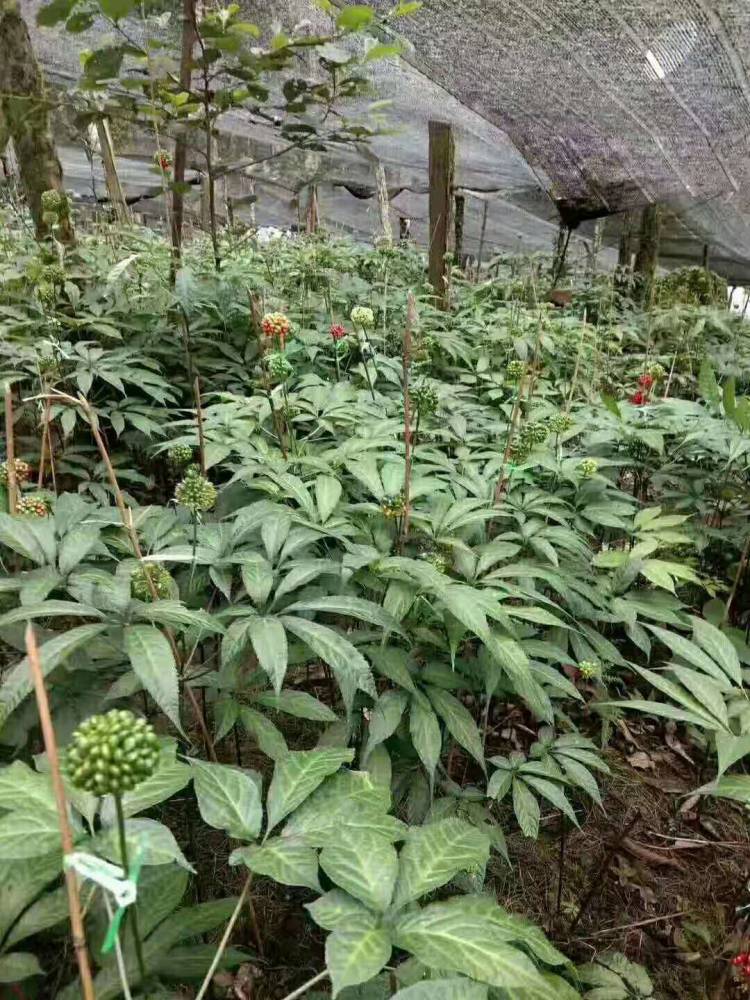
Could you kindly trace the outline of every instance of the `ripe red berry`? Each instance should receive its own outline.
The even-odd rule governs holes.
[[[647,401],[647,397],[645,393],[639,390],[633,394],[630,398],[631,403],[638,406],[644,405]]]
[[[333,324],[330,328],[330,334],[333,340],[337,341],[345,337],[347,333],[346,329],[342,325],[338,324]]]
[[[653,385],[655,379],[649,374],[647,373],[640,376],[639,380],[639,384],[646,389],[650,389]]]

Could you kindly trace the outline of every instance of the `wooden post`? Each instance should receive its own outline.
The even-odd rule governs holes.
[[[455,149],[451,125],[432,120],[428,123],[429,133],[429,276],[439,308],[448,309],[447,261],[448,241],[452,219],[452,196],[455,162]]]
[[[178,130],[174,151],[172,205],[171,219],[172,263],[173,275],[177,267],[181,254],[184,213],[184,188],[187,157],[187,126],[183,126]],[[182,38],[179,81],[181,90],[190,94],[192,85],[193,53],[196,40],[196,33],[194,0],[182,0]]]
[[[306,232],[311,235],[317,231],[319,223],[319,208],[317,190],[317,185],[311,184],[309,188],[309,193],[306,214]]]
[[[113,208],[115,216],[118,222],[129,222],[129,212],[118,174],[114,150],[109,125],[106,118],[101,118],[96,120],[96,132],[98,141],[99,151],[104,168],[105,180],[110,202]]]
[[[620,235],[618,253],[618,267],[625,268],[632,268],[633,264],[633,248],[635,232],[636,228],[635,223],[635,212],[629,211],[623,214],[623,227]]]
[[[462,266],[464,225],[465,211],[465,195],[458,192],[455,196],[454,247],[454,251],[456,264],[460,267]]]
[[[390,248],[393,244],[393,236],[390,218],[390,207],[387,184],[386,172],[382,163],[377,162],[375,168],[376,185],[380,219],[381,237],[385,244]]]
[[[644,304],[649,304],[652,300],[654,284],[658,262],[661,227],[661,214],[660,207],[654,203],[644,208],[641,223],[639,246],[634,267],[635,274],[640,276],[640,288],[639,297]]]
[[[485,198],[483,206],[483,211],[479,245],[477,258],[476,271],[476,278],[479,279],[481,268],[485,242],[488,212],[488,206],[489,202]]]
[[[702,262],[702,266],[704,270],[709,271],[709,255],[710,247],[707,242],[703,247]]]

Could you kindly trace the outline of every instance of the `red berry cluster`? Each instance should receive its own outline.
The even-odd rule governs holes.
[[[282,313],[276,312],[274,313],[266,313],[262,319],[261,326],[264,334],[269,338],[278,338],[280,350],[284,350],[285,342],[285,338],[289,335],[292,325],[288,317]]]
[[[333,324],[330,328],[330,335],[334,341],[338,341],[347,336],[347,332],[344,326],[339,324]]]
[[[641,388],[634,393],[630,398],[630,402],[637,406],[642,406],[647,404],[650,400],[650,393],[654,383],[654,379],[650,374],[646,373],[639,377],[638,383]]]
[[[734,958],[732,960],[732,965],[739,969],[746,978],[750,979],[750,953],[745,952],[739,954]]]

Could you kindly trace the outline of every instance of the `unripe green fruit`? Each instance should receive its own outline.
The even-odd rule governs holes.
[[[150,603],[154,598],[149,582],[150,579],[158,599],[168,599],[172,593],[172,578],[169,572],[165,567],[152,563],[144,563],[135,568],[131,576],[131,593],[134,599]]]
[[[280,381],[285,381],[294,371],[293,366],[284,353],[280,352],[275,352],[267,356],[266,361],[266,365],[269,372],[272,377]]]
[[[524,375],[526,368],[525,364],[521,360],[515,359],[509,362],[506,367],[506,375],[511,379],[519,379]]]
[[[167,455],[170,466],[174,469],[181,469],[188,465],[192,460],[193,456],[193,450],[189,445],[183,444],[175,445],[168,450]]]
[[[439,402],[438,392],[434,386],[425,380],[420,380],[411,388],[410,392],[411,400],[416,410],[423,416],[432,414],[437,410]]]
[[[578,471],[583,478],[588,478],[594,475],[598,469],[598,463],[595,459],[587,458],[579,462]]]
[[[187,474],[183,480],[176,486],[175,498],[177,502],[194,513],[210,510],[215,504],[217,493],[216,487],[205,477],[200,474]]]
[[[572,418],[566,414],[556,414],[549,419],[548,424],[549,430],[551,433],[558,434],[564,433],[572,427],[574,422]]]
[[[98,796],[109,794],[119,795],[131,790],[155,771],[159,753],[159,742],[152,727],[129,711],[113,709],[105,714],[93,716],[80,725],[73,735],[65,756],[65,766],[73,785]]]
[[[403,491],[398,494],[384,497],[381,503],[381,510],[386,518],[393,519],[400,517],[404,514],[406,506],[406,501]]]
[[[586,680],[589,680],[599,676],[601,672],[599,664],[594,661],[588,661],[584,660],[579,662],[578,667],[581,677]]]

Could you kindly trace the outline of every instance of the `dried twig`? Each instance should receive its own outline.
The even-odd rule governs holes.
[[[329,975],[328,971],[326,969],[309,980],[303,985],[287,995],[283,1000],[297,1000],[310,990],[313,986],[326,979]]]
[[[57,746],[44,679],[33,629],[29,622],[25,635],[26,648],[30,671],[33,679],[44,744],[51,775],[57,809],[64,857],[72,853],[74,849],[72,832],[69,824],[65,791],[60,768]],[[84,1000],[96,1000],[86,942],[76,874],[72,868],[66,868],[65,876],[72,937]]]
[[[569,927],[569,932],[572,934],[586,911],[595,893],[601,890],[603,880],[621,844],[628,836],[640,819],[640,811],[636,810],[629,822],[623,827],[604,856],[591,883],[590,887],[579,906],[578,910]]]
[[[657,923],[687,915],[691,911],[679,911],[673,913],[646,919],[632,923],[621,925],[611,928],[607,928],[594,932],[586,937],[577,940],[588,940],[598,937],[644,927]]]

